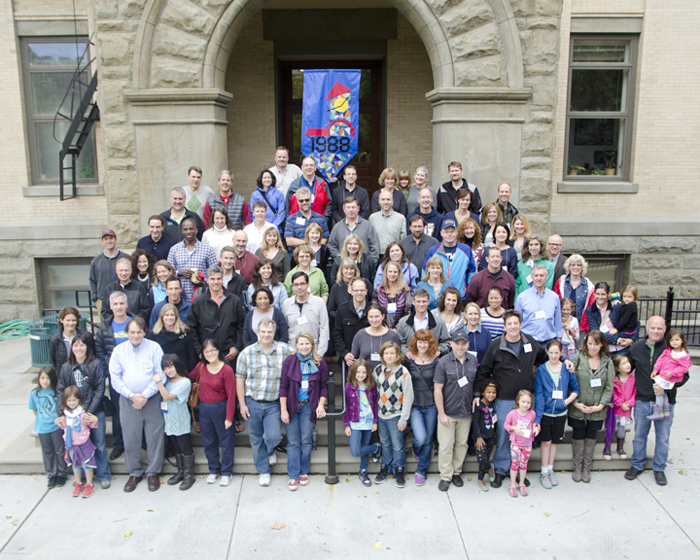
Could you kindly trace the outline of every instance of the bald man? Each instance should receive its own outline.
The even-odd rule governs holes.
[[[562,239],[558,234],[553,234],[548,239],[547,245],[551,256],[550,261],[554,268],[553,283],[552,285],[556,284],[557,280],[566,273],[564,267],[564,263],[568,257],[562,254],[561,255],[562,243]]]

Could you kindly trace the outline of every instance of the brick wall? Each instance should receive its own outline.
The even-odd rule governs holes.
[[[429,182],[434,178],[432,167],[432,108],[424,95],[433,88],[433,76],[428,54],[420,37],[407,19],[398,14],[398,39],[388,41],[387,71],[387,131],[386,164],[398,171],[405,169],[413,176],[416,167],[422,165],[428,167],[430,173]]]

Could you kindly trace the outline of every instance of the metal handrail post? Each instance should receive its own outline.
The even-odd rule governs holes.
[[[334,373],[329,370],[328,390],[329,400],[327,424],[328,436],[328,471],[325,477],[326,484],[336,484],[340,481],[336,471],[335,440],[335,423],[336,419],[335,390],[336,386]]]
[[[671,324],[673,313],[673,307],[675,294],[671,285],[667,293],[667,297],[665,315],[665,320],[667,328],[671,328]]]

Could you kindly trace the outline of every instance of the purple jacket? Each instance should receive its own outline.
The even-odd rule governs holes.
[[[299,360],[295,354],[287,357],[282,364],[282,368],[280,386],[280,398],[287,398],[287,410],[291,418],[294,414],[298,404],[298,398],[302,380],[302,374]],[[328,398],[327,384],[328,376],[328,369],[325,360],[323,358],[318,365],[318,372],[309,376],[309,385],[308,389],[309,403],[311,407],[310,420],[315,425],[317,420],[316,411],[321,396]]]
[[[359,388],[354,387],[348,382],[345,387],[346,399],[346,411],[343,417],[343,423],[344,427],[349,427],[351,422],[360,422],[360,392]],[[378,423],[378,400],[377,389],[376,385],[371,389],[366,391],[366,395],[369,401],[374,417],[373,423]]]

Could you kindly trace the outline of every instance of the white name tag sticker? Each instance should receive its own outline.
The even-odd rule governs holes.
[[[465,377],[462,377],[458,378],[458,385],[461,387],[465,387],[468,383],[468,379]]]
[[[475,351],[469,351],[466,353],[473,355],[475,357],[477,357],[477,352]]]
[[[240,274],[240,270],[238,270],[234,269],[236,273],[236,274]]]
[[[527,343],[523,345],[523,349],[525,353],[530,353],[532,350],[532,345],[529,343]]]
[[[540,311],[536,311],[535,316],[536,319],[546,319],[546,314],[544,310],[538,310]]]
[[[311,266],[316,267],[317,267],[317,263],[316,259],[313,259],[311,262]]]
[[[378,362],[380,361],[380,357],[379,353],[373,352],[372,354],[371,352],[370,359],[372,361]]]
[[[495,412],[492,416],[492,422],[493,424],[497,423],[498,419],[497,415]]]
[[[395,314],[397,311],[397,303],[388,303],[387,306],[387,313],[391,314]]]
[[[607,333],[609,332],[609,328],[607,324],[601,324],[599,329],[601,333]]]
[[[602,380],[599,378],[595,378],[597,379],[591,379],[590,382],[590,386],[593,388],[602,386]]]
[[[301,316],[297,319],[298,325],[303,325],[307,323],[308,321],[306,317],[305,316]]]
[[[507,271],[507,266],[502,266],[502,270]]]
[[[306,219],[301,217],[297,217],[295,221],[296,223],[296,225],[305,225],[306,221]]]
[[[555,399],[563,399],[563,391],[559,391],[555,390],[552,393],[552,398]]]
[[[532,285],[533,281],[532,280],[532,276],[530,275],[529,274],[526,278],[526,282],[530,285]]]
[[[531,434],[531,430],[522,428],[524,429],[521,429],[522,435],[523,437],[528,438],[529,438]]]
[[[168,412],[168,402],[166,401],[161,401],[160,405],[161,411],[161,412],[166,413]]]
[[[308,380],[302,380],[301,385],[301,389],[308,389],[309,385],[309,384]]]

